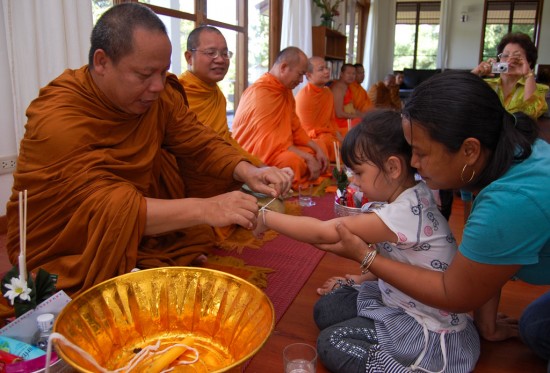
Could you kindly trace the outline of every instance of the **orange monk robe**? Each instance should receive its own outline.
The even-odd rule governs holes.
[[[184,92],[175,75],[168,74],[164,91],[145,113],[140,115],[124,113],[101,92],[92,80],[88,66],[76,70],[68,70],[45,87],[27,109],[28,120],[14,177],[13,193],[7,206],[7,250],[12,263],[17,263],[19,252],[18,191],[28,189],[27,264],[29,272],[41,268],[58,275],[57,288],[76,294],[112,277],[126,273],[135,267],[146,268],[175,265],[189,265],[199,254],[206,253],[215,245],[211,227],[202,225],[154,236],[144,236],[146,221],[146,198],[184,198],[183,180],[177,168],[217,176],[220,184],[232,185],[234,167],[245,159],[213,131],[198,122],[195,115],[187,109]]]
[[[329,87],[319,87],[313,84],[309,83],[299,91],[296,96],[296,112],[300,120],[302,126],[306,131],[310,138],[317,143],[329,158],[331,162],[335,162],[334,143],[339,141],[336,135],[338,128],[336,124],[336,120],[334,108],[334,100],[332,92]]]
[[[367,92],[361,85],[361,84],[355,81],[349,85],[349,89],[351,90],[352,94],[352,99],[355,109],[359,111],[364,112],[374,109],[374,105],[369,96]]]
[[[395,94],[386,85],[383,81],[379,81],[371,86],[368,92],[376,108],[388,108],[396,110],[401,110],[401,102],[398,95],[399,93],[398,89],[396,90],[397,94],[397,98],[395,98]]]
[[[269,73],[266,73],[244,91],[235,115],[233,126],[233,136],[244,149],[258,157],[267,165],[279,167],[290,167],[294,172],[295,178],[293,183],[294,187],[301,182],[306,182],[309,178],[307,165],[304,159],[287,148],[294,145],[303,151],[314,155],[313,150],[305,145],[311,140],[301,125],[295,109],[295,101],[292,91],[280,83],[278,79]]]
[[[340,132],[341,132],[342,136],[345,136],[349,130],[356,125],[361,122],[361,118],[357,117],[352,119],[336,117],[336,123]],[[352,92],[348,84],[343,100],[344,109],[343,107],[344,112],[352,114],[356,113],[356,108],[354,107],[353,98]]]
[[[212,129],[229,143],[254,165],[259,166],[263,163],[256,157],[244,150],[232,137],[228,127],[226,111],[227,103],[224,95],[217,84],[212,85],[208,84],[188,70],[179,76],[180,83],[184,86],[190,108],[197,116],[201,122]],[[209,197],[227,192],[229,190],[216,188],[219,184],[211,177],[207,175],[201,175],[192,171],[188,173],[184,173],[186,195],[190,197]],[[224,227],[218,227],[214,228],[218,240],[222,241],[230,236],[236,227],[235,225]]]

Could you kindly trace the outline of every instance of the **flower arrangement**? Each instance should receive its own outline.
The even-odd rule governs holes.
[[[322,25],[330,27],[332,24],[333,18],[340,15],[338,8],[340,4],[344,0],[335,0],[334,5],[331,0],[313,0],[313,2],[316,6],[320,8],[322,12],[321,16],[322,20]]]
[[[1,282],[2,293],[10,302],[14,309],[15,316],[18,317],[32,309],[55,293],[57,276],[51,275],[41,268],[34,276],[28,274],[26,264],[26,220],[27,214],[27,190],[19,193],[19,212],[20,234],[20,253],[18,263],[11,270],[7,272]]]
[[[4,297],[8,298],[14,309],[15,317],[21,316],[47,299],[56,292],[56,284],[57,276],[50,274],[41,268],[37,271],[36,275],[27,276],[26,282],[19,274],[18,266],[14,266],[10,271],[8,271],[2,280],[2,292]]]

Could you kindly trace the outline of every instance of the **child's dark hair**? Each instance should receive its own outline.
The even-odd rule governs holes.
[[[402,126],[401,116],[398,112],[387,109],[377,109],[367,113],[360,124],[351,129],[345,137],[342,146],[342,160],[346,166],[350,168],[363,163],[370,162],[384,172],[386,160],[391,156],[397,156],[403,159],[408,172],[412,174],[415,170],[411,165],[411,147],[406,141],[403,133]]]

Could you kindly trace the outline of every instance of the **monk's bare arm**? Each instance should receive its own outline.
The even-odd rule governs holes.
[[[345,113],[344,108],[344,98],[346,90],[345,84],[335,81],[331,87],[334,99],[334,105],[335,113],[336,117],[340,118],[344,118],[351,119],[351,114]]]
[[[160,234],[201,224],[206,224],[217,227],[237,224],[249,229],[254,226],[258,209],[256,197],[241,192],[235,191],[209,198],[194,198],[174,199],[170,200],[160,199],[146,198],[146,218],[145,235]]]

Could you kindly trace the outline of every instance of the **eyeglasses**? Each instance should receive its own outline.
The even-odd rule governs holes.
[[[505,61],[509,59],[510,58],[522,58],[522,54],[518,52],[513,52],[515,53],[509,54],[501,53],[497,55],[499,61]]]
[[[189,51],[193,52],[198,51],[210,58],[215,59],[220,56],[224,59],[228,60],[232,58],[233,54],[233,52],[225,50],[221,51],[216,49],[207,49],[203,50],[197,49],[192,49]]]

